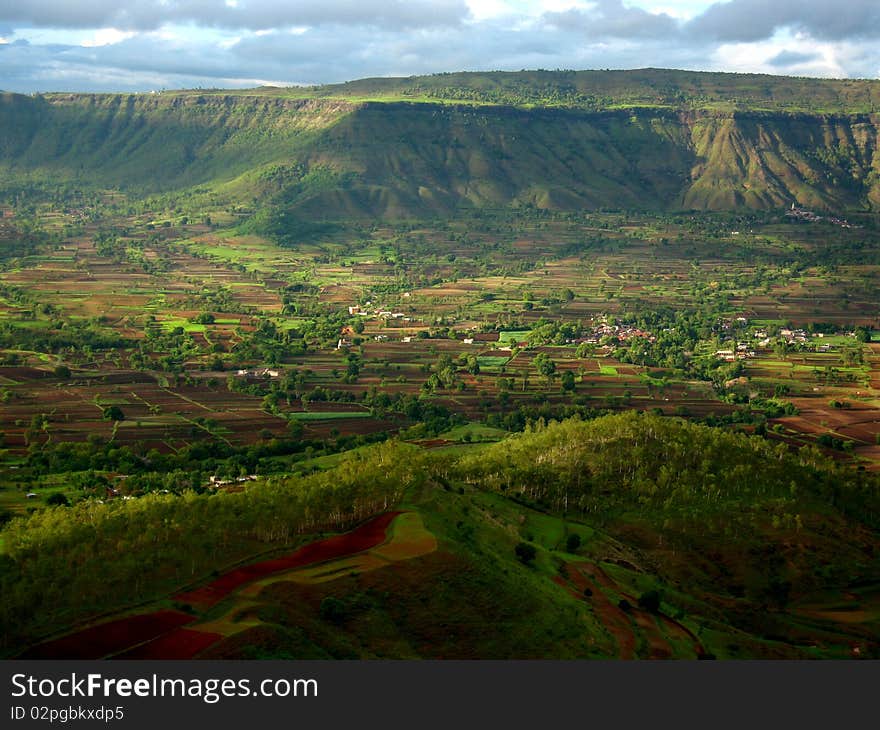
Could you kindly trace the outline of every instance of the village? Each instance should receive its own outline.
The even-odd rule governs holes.
[[[843,228],[856,229],[863,227],[852,224],[846,220],[835,216],[821,216],[812,211],[797,207],[795,203],[792,203],[791,208],[786,212],[786,216],[793,219],[811,223],[826,222]]]

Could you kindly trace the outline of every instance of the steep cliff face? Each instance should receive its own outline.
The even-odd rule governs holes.
[[[291,157],[354,107],[341,100],[299,100],[253,97],[139,94],[135,95],[56,95],[35,98],[12,95],[0,96],[0,164],[22,174],[37,171],[57,176],[145,190],[161,190],[229,179],[273,160]]]
[[[823,208],[858,208],[878,205],[878,117],[864,115],[842,116],[759,114],[738,114],[730,117],[704,116],[689,121],[690,136],[696,159],[689,185],[682,194],[681,203],[686,208],[727,209],[739,207],[762,208],[776,207],[795,201],[805,205]]]
[[[172,94],[155,95],[71,95],[36,98],[7,95],[0,98],[0,164],[10,177],[40,175],[98,185],[154,191],[210,185],[250,195],[306,216],[416,216],[446,214],[462,208],[525,205],[565,210],[605,207],[661,210],[698,209],[777,208],[794,202],[822,209],[877,209],[880,205],[880,115],[729,111],[639,107],[598,111],[544,107],[528,108],[423,102],[355,102],[337,98],[293,99],[266,95]]]
[[[499,206],[525,204],[557,209],[597,208],[694,209],[778,208],[794,202],[824,209],[875,208],[880,200],[878,118],[870,115],[834,116],[770,113],[680,113],[645,109],[601,112],[434,107],[427,105],[382,104],[363,107],[323,135],[310,155],[310,162],[355,173],[348,187],[327,191],[299,204],[311,211],[340,205],[347,210],[388,213],[425,208],[449,209],[461,206]]]

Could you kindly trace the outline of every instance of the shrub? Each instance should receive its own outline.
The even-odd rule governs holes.
[[[536,557],[536,548],[532,545],[525,542],[519,542],[515,548],[515,553],[518,559],[525,565],[529,565]]]
[[[347,609],[345,603],[339,599],[332,596],[327,596],[321,602],[319,609],[319,614],[321,619],[338,625],[344,622],[347,615]]]
[[[661,605],[661,595],[657,590],[653,589],[645,592],[639,597],[638,602],[639,607],[651,613],[658,613]]]

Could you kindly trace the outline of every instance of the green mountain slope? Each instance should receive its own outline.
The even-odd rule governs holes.
[[[541,208],[571,210],[605,207],[654,210],[776,208],[795,203],[828,210],[876,209],[880,203],[880,117],[872,112],[878,84],[649,71],[639,72],[538,72],[519,74],[468,74],[405,79],[370,80],[321,89],[218,93],[176,92],[153,95],[0,96],[0,165],[9,180],[75,180],[79,184],[156,191],[208,186],[231,199],[252,198],[266,209],[285,212],[297,218],[419,217],[448,214],[460,208],[533,205]],[[806,109],[812,91],[814,112]]]
[[[324,101],[173,95],[58,95],[34,98],[8,94],[0,97],[0,162],[12,176],[56,176],[89,184],[124,187],[145,191],[177,189],[216,180],[227,180],[271,161],[289,159],[352,107],[342,101]]]
[[[841,470],[809,448],[795,455],[764,440],[661,417],[630,413],[591,420],[554,423],[460,455],[425,453],[408,444],[387,443],[345,456],[334,468],[306,477],[271,480],[236,493],[169,495],[48,510],[11,522],[2,533],[0,651],[11,655],[41,639],[84,628],[83,621],[170,610],[208,638],[208,657],[389,658],[733,657],[800,658],[877,656],[880,651],[880,529],[876,475]],[[236,561],[258,564],[269,556],[290,555],[292,544],[312,543],[328,527],[346,529],[390,508],[410,516],[392,525],[386,539],[308,561],[295,570],[253,570],[238,582],[225,579]],[[205,586],[227,585],[219,595]]]

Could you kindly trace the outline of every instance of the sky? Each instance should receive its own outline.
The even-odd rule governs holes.
[[[333,83],[373,76],[403,76],[465,70],[669,68],[843,78],[880,78],[880,0],[483,0],[106,0],[0,0],[0,89],[28,93],[43,91],[143,91],[178,88],[204,88]]]

